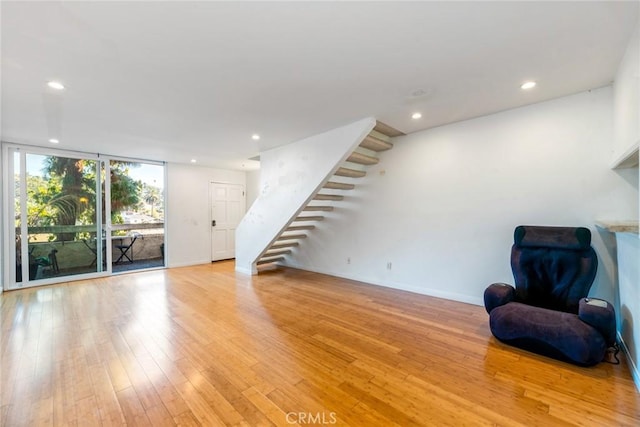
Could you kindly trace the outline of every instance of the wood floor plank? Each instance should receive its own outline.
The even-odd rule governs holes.
[[[292,425],[299,425],[295,420],[291,419],[291,421],[287,419],[287,414],[277,405],[258,390],[254,388],[250,388],[242,392],[243,394],[255,407],[259,408],[264,415],[275,425],[280,427]]]
[[[243,390],[235,386],[233,382],[227,377],[223,371],[219,370],[214,366],[203,372],[203,375],[213,388],[218,391],[223,398],[229,403],[238,414],[242,414],[243,421],[245,421],[251,425],[269,425],[271,424],[265,416],[242,393]]]
[[[84,425],[223,426],[302,426],[325,421],[346,426],[456,426],[460,425],[541,426],[640,426],[640,399],[623,356],[621,365],[600,364],[591,368],[581,368],[504,345],[493,338],[488,327],[488,317],[484,308],[293,269],[275,268],[256,277],[235,274],[233,261],[205,265],[137,273],[8,292],[0,295],[0,425],[5,426],[69,426]]]
[[[74,376],[72,360],[68,358],[63,360],[56,362],[54,370],[54,381],[53,410],[54,425],[72,425],[77,419],[75,400],[73,396],[73,386]]]
[[[206,400],[189,381],[186,382],[177,386],[177,390],[189,407],[190,410],[193,415],[201,425],[224,425],[224,421],[219,416],[217,412],[212,408]]]
[[[196,418],[191,411],[187,411],[180,414],[174,417],[174,425],[182,427],[201,427],[202,424]]]
[[[96,403],[100,412],[100,418],[102,426],[111,426],[122,425],[125,421],[117,398],[116,391],[113,387],[109,375],[105,366],[101,364],[90,367],[91,380],[94,388]]]
[[[136,426],[154,426],[148,417],[143,406],[138,397],[134,388],[130,387],[119,391],[116,394],[127,425]]]
[[[100,407],[97,400],[94,396],[91,396],[80,400],[76,402],[77,416],[77,423],[84,425],[102,425],[100,414]],[[39,425],[38,423],[33,425]]]

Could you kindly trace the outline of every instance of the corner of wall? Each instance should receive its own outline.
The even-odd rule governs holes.
[[[617,336],[623,352],[624,353],[628,363],[631,375],[637,390],[640,394],[640,372],[637,365],[635,363],[626,342],[624,340],[619,331],[618,330]]]

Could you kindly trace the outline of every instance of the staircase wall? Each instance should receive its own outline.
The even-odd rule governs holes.
[[[260,153],[261,179],[259,195],[236,230],[236,271],[248,274],[256,274],[255,262],[280,233],[292,220],[332,175],[339,166],[360,143],[375,125],[375,118],[367,118],[351,124],[280,147]]]
[[[611,170],[612,88],[608,87],[395,138],[394,148],[380,155],[380,163],[368,169],[368,173],[315,229],[287,263],[298,268],[481,305],[484,288],[495,280],[513,283],[509,260],[513,229],[517,224],[582,225],[590,228],[600,263],[591,295],[615,301],[615,251],[611,235],[595,227],[594,220],[606,218],[638,218],[638,170]]]

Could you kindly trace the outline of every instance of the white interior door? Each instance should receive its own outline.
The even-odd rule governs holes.
[[[212,261],[235,258],[235,231],[245,212],[245,195],[244,186],[236,184],[231,184],[212,182],[210,186],[211,214],[211,245]]]

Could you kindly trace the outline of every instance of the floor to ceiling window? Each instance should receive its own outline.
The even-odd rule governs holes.
[[[160,267],[164,265],[164,166],[150,163],[116,160],[110,160],[111,236],[113,252],[113,271],[118,272],[144,268]]]
[[[7,183],[5,199],[5,234],[8,238],[4,245],[6,252],[4,271],[6,289],[12,289],[60,282],[73,275],[92,277],[130,270],[164,266],[164,165],[123,159],[115,160],[82,153],[68,153],[21,146],[6,146],[5,177]]]

